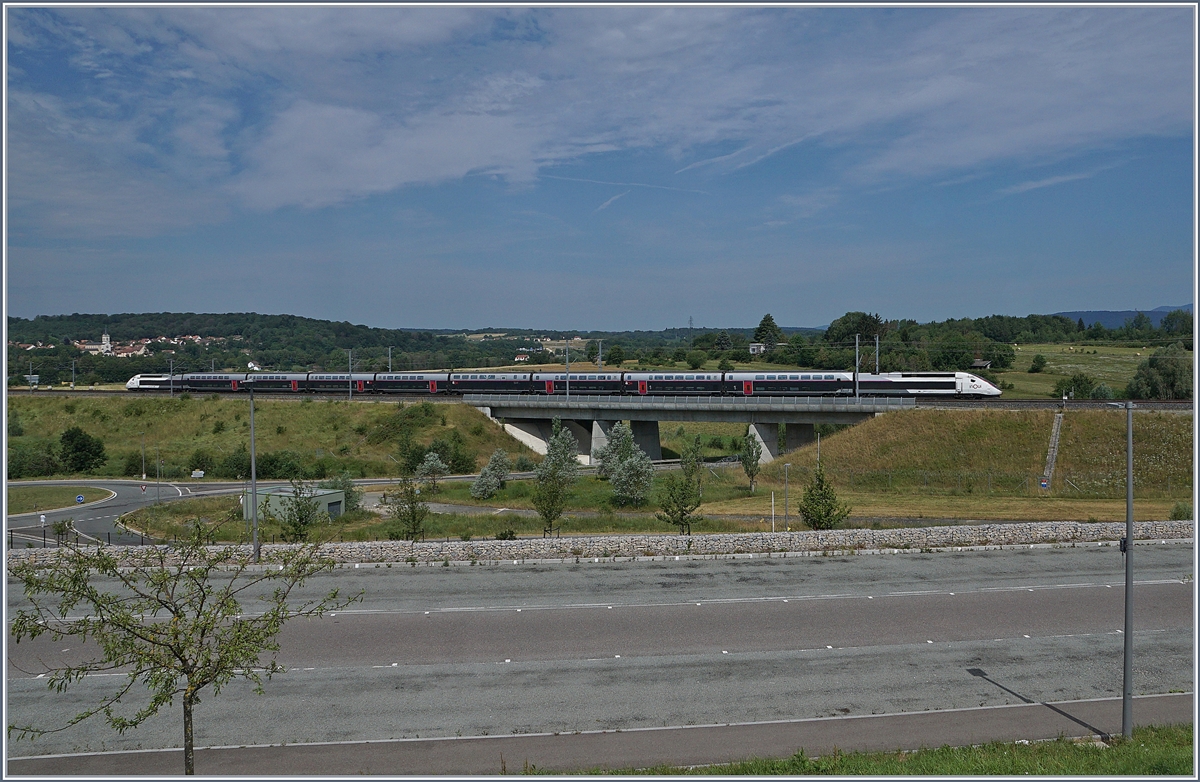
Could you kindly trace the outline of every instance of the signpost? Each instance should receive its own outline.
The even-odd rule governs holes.
[[[77,503],[82,504],[85,500],[85,499],[84,495],[77,495],[75,499]]]
[[[1047,476],[1041,476],[1039,480],[1039,484],[1041,489],[1049,489],[1049,480]]]

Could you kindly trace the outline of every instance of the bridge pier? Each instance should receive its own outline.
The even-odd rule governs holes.
[[[630,422],[634,441],[651,460],[657,461],[662,459],[659,424],[658,420],[648,421],[635,420]]]
[[[504,427],[507,433],[539,454],[546,455],[548,448],[548,442],[553,436],[552,419],[506,419]],[[585,421],[589,426],[585,427],[581,422],[564,418],[561,425],[574,435],[578,445],[576,457],[584,466],[592,463],[593,444],[592,433],[594,428],[590,422]]]
[[[590,455],[590,463],[595,465],[597,452],[608,444],[612,427],[617,423],[617,421],[607,420],[593,420],[591,428]]]
[[[761,464],[769,463],[780,457],[784,453],[792,451],[814,441],[815,437],[814,423],[789,423],[785,424],[769,423],[750,423],[750,430],[761,446],[762,452],[760,459]],[[778,429],[781,425],[785,427],[784,448],[782,454],[779,449]]]

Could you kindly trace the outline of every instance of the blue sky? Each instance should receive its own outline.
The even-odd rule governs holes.
[[[536,9],[441,7],[7,8],[7,302],[10,315],[161,311],[286,313],[387,327],[470,328],[497,326],[625,330],[686,326],[753,326],[766,311],[784,326],[819,326],[852,309],[927,321],[954,317],[1177,305],[1193,299],[1194,8],[1182,7],[832,8],[588,7]]]

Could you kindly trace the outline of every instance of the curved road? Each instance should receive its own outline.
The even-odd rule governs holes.
[[[1119,731],[1121,718],[1085,705],[1121,695],[1122,557],[1112,546],[857,557],[389,568],[343,568],[308,585],[313,595],[333,587],[365,592],[363,603],[325,619],[293,624],[284,631],[279,658],[290,670],[267,684],[262,697],[236,682],[197,709],[197,744],[230,747],[321,742],[321,761],[348,774],[375,769],[368,740],[413,747],[399,773],[498,772],[501,743],[462,743],[455,752],[484,752],[473,761],[440,759],[416,738],[584,733],[736,723],[742,728],[717,730],[677,763],[739,757],[748,738],[799,721],[946,712],[956,726],[978,723],[985,739],[996,715],[1030,704],[1072,701],[1075,705],[1038,707],[1070,736]],[[1178,543],[1137,545],[1135,690],[1139,696],[1193,691],[1193,547]],[[40,642],[9,645],[9,719],[62,720],[117,683],[113,678],[93,677],[56,696],[37,677],[46,664],[81,653],[75,644]],[[135,731],[117,737],[94,720],[34,742],[9,743],[9,757],[178,746],[178,715],[171,710]],[[273,755],[273,769],[302,774],[314,770],[312,755],[292,746]],[[209,750],[235,773],[259,750]],[[642,737],[665,752],[682,734],[661,730]],[[79,759],[45,759],[39,770],[78,768]],[[123,764],[157,763],[159,755],[114,756]],[[620,766],[643,756],[609,756],[591,763]],[[923,743],[942,744],[945,725]],[[790,743],[770,750],[782,756],[798,749]]]

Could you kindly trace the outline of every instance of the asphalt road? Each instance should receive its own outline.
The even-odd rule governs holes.
[[[748,723],[759,725],[889,714],[915,715],[961,709],[977,715],[1037,702],[1082,701],[1120,697],[1123,558],[1111,547],[861,557],[418,568],[346,568],[312,583],[311,590],[366,590],[363,603],[325,619],[293,624],[284,631],[279,659],[291,670],[268,683],[262,696],[240,682],[204,699],[196,714],[196,744],[209,747],[542,734]],[[1135,694],[1191,693],[1194,650],[1192,547],[1169,543],[1136,547]],[[55,724],[117,685],[117,677],[92,677],[60,695],[48,691],[37,667],[80,652],[67,642],[9,644],[8,720]],[[38,740],[9,743],[9,757],[178,747],[179,716],[173,710],[120,737],[95,720]],[[1093,725],[1081,707],[1053,716],[1085,733],[1119,730],[1120,724]],[[703,763],[719,749],[736,758],[740,739],[718,732],[704,741]],[[360,744],[335,744],[355,758],[371,751]],[[408,773],[435,773],[446,768],[415,763]]]

